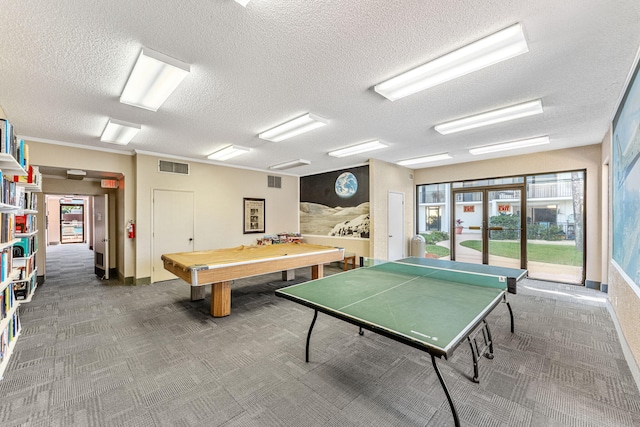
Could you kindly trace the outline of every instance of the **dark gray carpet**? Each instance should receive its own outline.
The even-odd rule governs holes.
[[[285,285],[278,274],[237,281],[232,287],[232,315],[218,320],[209,316],[209,301],[190,302],[188,285],[177,280],[132,288],[101,281],[92,275],[92,254],[84,244],[47,247],[47,277],[31,303],[21,306],[22,334],[0,386],[0,426],[453,426],[449,408],[427,354],[371,333],[359,336],[355,327],[320,314],[312,337],[311,364],[304,363],[304,345],[313,311],[274,296],[274,290]],[[481,360],[479,385],[471,382],[472,366],[469,346],[460,346],[452,359],[440,363],[464,426],[640,426],[640,396],[624,358],[601,292],[568,285],[526,280],[510,298],[516,317],[516,334],[510,334],[508,310],[501,304],[488,319],[496,344],[494,360]],[[297,280],[307,280],[309,271],[298,270]]]

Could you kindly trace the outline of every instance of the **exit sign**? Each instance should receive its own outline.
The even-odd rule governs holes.
[[[101,186],[102,188],[113,189],[117,189],[118,187],[118,181],[114,179],[102,179],[101,182]]]

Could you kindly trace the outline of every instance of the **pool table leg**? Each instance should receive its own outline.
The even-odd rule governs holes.
[[[313,265],[312,268],[312,279],[316,279],[323,278],[324,274],[323,273],[323,269],[324,265],[322,264],[318,264],[320,265]]]
[[[196,301],[205,299],[206,293],[206,286],[191,286],[191,301]]]
[[[282,281],[287,281],[294,280],[295,278],[295,270],[285,270],[283,271],[282,272]]]
[[[211,293],[211,313],[213,317],[222,317],[230,315],[231,301],[231,281],[225,281],[223,282],[213,283]]]

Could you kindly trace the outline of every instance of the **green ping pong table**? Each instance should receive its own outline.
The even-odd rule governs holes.
[[[487,358],[493,358],[493,341],[485,317],[503,301],[508,305],[513,327],[513,315],[506,299],[509,281],[517,281],[526,275],[526,270],[497,268],[452,262],[439,263],[450,268],[425,264],[433,263],[422,258],[406,258],[395,262],[372,262],[369,266],[302,283],[277,290],[276,295],[314,309],[314,316],[308,331],[306,345],[306,361],[309,362],[309,351],[311,334],[319,311],[360,327],[360,335],[366,329],[426,352],[430,354],[433,366],[450,406],[455,424],[459,427],[459,420],[453,401],[436,362],[436,358],[449,358],[457,347],[465,340],[469,341],[474,361],[474,382],[478,380],[478,356],[483,352]],[[478,347],[478,338],[481,334],[483,348]]]

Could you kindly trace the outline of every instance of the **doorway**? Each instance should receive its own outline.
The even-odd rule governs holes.
[[[64,198],[60,199],[59,212],[60,244],[77,243],[81,243],[85,242],[85,211],[84,207],[85,199]]]
[[[96,228],[99,222],[105,223],[102,229],[109,234],[109,222],[112,226],[115,221],[109,214],[106,203],[104,212],[98,212],[100,221],[96,221],[95,199],[105,200],[109,198],[109,194],[97,195],[76,195],[44,194],[44,235],[46,243],[46,248],[43,271],[46,273],[47,259],[47,255],[52,248],[59,247],[55,252],[65,263],[57,268],[69,269],[77,261],[86,257],[93,259],[93,264],[99,266],[100,270],[91,269],[99,278],[109,279],[109,270],[113,270],[110,266],[108,245],[106,249],[103,240],[108,239],[107,235],[101,236],[97,234]],[[61,254],[69,252],[68,259]],[[97,262],[101,260],[105,262]]]
[[[451,232],[453,242],[451,254],[453,260],[472,263],[514,268],[526,268],[526,251],[525,242],[522,237],[524,185],[513,186],[466,189],[457,189],[453,190],[454,205]]]
[[[404,257],[404,193],[390,192],[388,194],[388,260],[393,261]]]

